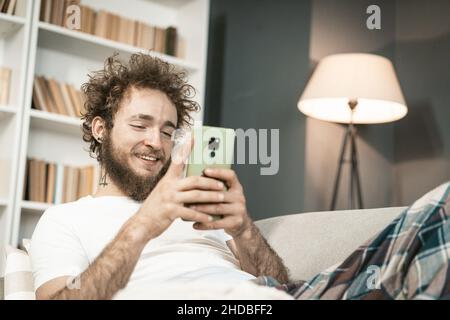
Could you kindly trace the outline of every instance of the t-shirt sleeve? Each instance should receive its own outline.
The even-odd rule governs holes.
[[[220,229],[215,231],[215,235],[222,241],[226,243],[228,241],[234,239],[229,234],[224,231],[224,229]]]
[[[30,257],[33,274],[35,290],[48,281],[61,276],[76,276],[83,272],[89,265],[88,257],[87,256],[66,215],[56,206],[47,210],[41,218],[36,227],[32,237],[30,248]]]

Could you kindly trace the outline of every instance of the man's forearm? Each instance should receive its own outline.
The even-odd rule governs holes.
[[[239,260],[241,264],[241,268],[245,271],[257,276],[265,275],[270,276],[276,279],[281,283],[286,283],[288,280],[288,272],[281,259],[277,254],[270,246],[261,234],[256,226],[252,223],[250,227],[240,235],[234,238],[234,241],[238,250]]]
[[[126,222],[117,235],[105,248],[102,252],[88,268],[77,279],[79,286],[75,285],[67,286],[51,297],[51,299],[82,299],[86,300],[97,299],[111,299],[116,292],[125,287],[147,241],[137,232],[131,219]]]

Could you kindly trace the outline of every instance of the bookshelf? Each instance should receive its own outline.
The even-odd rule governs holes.
[[[5,244],[10,243],[11,229],[14,212],[15,190],[17,182],[17,176],[22,128],[22,120],[24,108],[27,76],[27,70],[32,10],[32,3],[27,0],[17,0],[15,15],[0,13],[0,68],[8,68],[10,72],[7,88],[0,86],[0,91],[8,91],[8,100],[0,105],[0,147],[1,151],[0,156],[0,251],[0,275],[3,275],[4,263],[3,249]]]
[[[101,57],[103,52],[107,54],[112,50],[118,51],[120,55],[127,56],[135,52],[145,52],[145,50],[131,45],[80,32],[66,29],[62,27],[43,22],[39,22],[39,33],[42,38],[42,43],[45,43],[46,46],[51,47],[53,43],[58,43],[58,46],[66,47],[70,47],[72,51],[77,50],[74,48],[82,48],[86,56],[90,54],[86,52],[92,52],[91,56],[94,58]],[[194,72],[200,69],[200,67],[194,63],[161,53],[155,52],[153,55],[173,64],[178,67],[189,71]]]
[[[41,0],[18,0],[18,9],[15,16],[0,14],[0,67],[5,64],[12,68],[11,99],[7,105],[0,106],[0,146],[7,152],[0,154],[0,231],[2,248],[7,242],[16,247],[23,238],[31,237],[34,227],[42,214],[51,204],[24,200],[23,192],[26,179],[26,165],[28,157],[69,166],[77,166],[96,165],[95,160],[91,159],[87,151],[88,145],[81,140],[81,120],[69,116],[32,109],[34,77],[38,75],[79,88],[87,79],[87,73],[102,68],[105,58],[117,52],[124,61],[134,52],[149,52],[138,47],[40,21]],[[104,10],[131,19],[163,28],[175,25],[179,36],[185,43],[183,59],[158,52],[150,53],[187,72],[191,84],[196,88],[196,100],[202,107],[204,102],[209,14],[209,0],[127,0],[124,6],[125,0],[81,0],[81,5],[85,5],[95,10]],[[193,116],[197,120],[203,120],[203,110]],[[3,263],[0,259],[0,276],[3,271]]]

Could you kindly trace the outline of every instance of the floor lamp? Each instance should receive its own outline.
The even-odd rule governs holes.
[[[350,162],[349,195],[350,209],[354,209],[357,201],[358,208],[363,208],[363,201],[359,171],[356,141],[356,125],[363,124],[371,124],[391,122],[403,118],[407,112],[407,107],[392,63],[386,58],[378,55],[357,53],[329,55],[320,61],[308,82],[298,102],[298,109],[307,116],[326,121],[347,124],[347,128],[342,145],[334,186],[330,209],[335,211],[339,190],[342,168],[346,162]],[[350,149],[350,159],[346,161],[345,156],[348,145]]]

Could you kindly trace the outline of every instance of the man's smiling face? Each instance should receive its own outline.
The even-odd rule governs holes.
[[[166,94],[158,90],[143,88],[131,88],[123,100],[114,118],[112,128],[103,141],[103,163],[109,176],[121,190],[135,200],[140,201],[145,199],[165,172],[170,164],[170,155],[173,147],[172,134],[176,128],[177,122],[177,113],[176,108]]]

